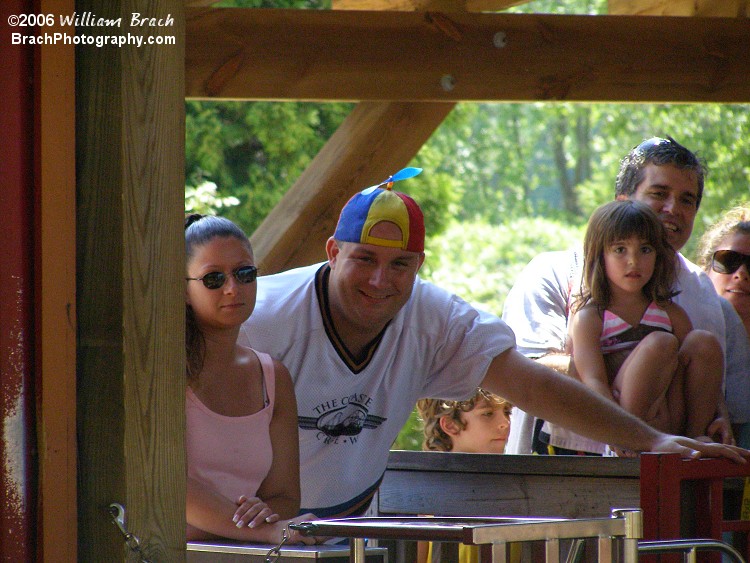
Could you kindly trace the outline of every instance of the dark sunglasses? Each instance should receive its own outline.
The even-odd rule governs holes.
[[[725,274],[733,274],[744,264],[747,270],[750,271],[750,255],[745,254],[731,250],[719,250],[713,253],[711,263],[711,267],[716,273]]]
[[[210,272],[199,278],[193,278],[187,277],[184,279],[191,281],[201,281],[205,287],[212,290],[219,289],[224,286],[228,278],[227,274],[220,272]],[[244,266],[236,269],[231,273],[240,284],[249,284],[257,280],[257,267],[253,266]]]
[[[675,140],[672,137],[668,136],[665,138],[655,137],[645,140],[635,147],[634,147],[633,151],[638,152],[645,152],[657,146],[662,145],[677,144]]]

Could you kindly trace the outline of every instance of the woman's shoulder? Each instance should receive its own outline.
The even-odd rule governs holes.
[[[241,344],[237,344],[249,358],[257,358],[257,361],[265,378],[272,378],[277,386],[281,382],[282,385],[291,384],[291,376],[289,371],[285,365],[279,360],[275,359],[269,354]]]

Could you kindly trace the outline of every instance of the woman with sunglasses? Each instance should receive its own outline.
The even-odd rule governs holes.
[[[233,223],[223,217],[194,215],[186,217],[186,370],[188,383],[186,396],[187,488],[187,540],[202,540],[221,537],[254,542],[279,543],[289,520],[299,512],[300,498],[297,411],[293,386],[288,369],[268,355],[237,344],[240,326],[252,313],[255,306],[257,271],[248,237]],[[291,542],[314,543],[314,539],[301,537],[292,530]],[[313,516],[307,515],[294,520],[308,520]]]
[[[706,271],[718,294],[726,299],[724,306],[731,304],[736,311],[742,323],[737,322],[735,327],[727,327],[727,346],[734,350],[748,350],[750,343],[748,336],[750,332],[750,203],[745,203],[730,210],[703,235],[699,247],[698,263]],[[745,353],[743,357],[731,359],[739,366],[743,366],[747,373],[743,384],[734,389],[727,389],[725,394],[738,445],[747,448],[750,444],[750,354]]]

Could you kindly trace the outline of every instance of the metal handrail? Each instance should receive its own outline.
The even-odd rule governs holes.
[[[638,509],[614,509],[610,518],[573,519],[515,518],[406,517],[402,518],[365,517],[322,520],[290,524],[290,528],[300,531],[303,535],[351,538],[350,562],[365,563],[365,538],[415,541],[438,541],[491,546],[491,562],[507,562],[507,542],[545,541],[545,561],[556,563],[560,562],[560,540],[587,538],[597,538],[600,561],[608,563],[612,561],[613,540],[620,542],[623,563],[638,563],[638,541],[642,536],[642,511]],[[580,542],[574,542],[573,548],[566,561],[574,561],[580,550]]]
[[[638,553],[660,553],[680,551],[684,553],[684,560],[688,563],[695,563],[697,560],[697,551],[719,551],[726,555],[737,563],[746,563],[740,552],[730,545],[720,541],[712,539],[674,539],[672,540],[638,541]]]

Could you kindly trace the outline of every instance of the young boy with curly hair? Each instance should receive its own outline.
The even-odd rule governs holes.
[[[490,453],[503,454],[510,430],[510,413],[513,406],[507,401],[478,387],[475,395],[468,400],[460,401],[449,401],[437,399],[422,399],[417,402],[418,413],[423,423],[424,438],[423,449],[434,451],[472,453]],[[476,563],[478,559],[478,550],[476,546],[469,546],[461,544],[459,548],[459,563]],[[417,563],[429,563],[432,559],[432,543],[419,541]],[[516,551],[512,550],[512,560],[518,560],[513,555]]]
[[[424,434],[423,450],[448,451],[471,453],[503,453],[510,430],[510,413],[513,406],[504,399],[479,388],[473,397],[463,401],[449,401],[437,399],[420,399],[417,404],[418,413],[423,422]]]

